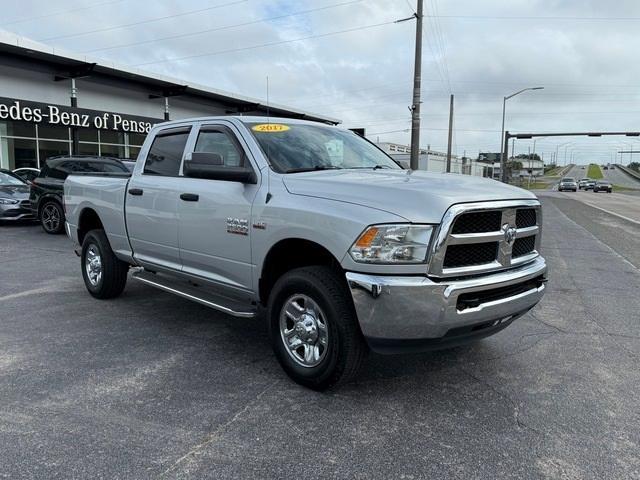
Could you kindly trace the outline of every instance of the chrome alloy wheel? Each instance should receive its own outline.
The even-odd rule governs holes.
[[[59,228],[61,219],[59,210],[54,204],[50,203],[45,205],[42,211],[41,216],[42,222],[45,227],[48,231],[54,231]]]
[[[329,333],[325,315],[315,301],[306,295],[296,293],[285,301],[281,311],[279,321],[281,338],[288,353],[295,362],[304,367],[314,367],[320,364],[326,355],[328,346]]]
[[[98,249],[95,245],[91,244],[88,248],[86,253],[85,260],[85,270],[89,281],[92,286],[95,287],[98,285],[102,278],[102,273],[103,273],[101,257]]]

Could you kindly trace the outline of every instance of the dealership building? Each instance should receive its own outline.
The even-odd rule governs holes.
[[[110,156],[125,159],[135,159],[151,126],[164,120],[213,115],[265,115],[312,120],[336,125],[339,120],[279,105],[267,105],[264,101],[135,69],[97,60],[81,55],[62,54],[52,48],[33,41],[0,31],[0,167],[11,169],[26,167],[40,167],[47,157],[70,154]]]

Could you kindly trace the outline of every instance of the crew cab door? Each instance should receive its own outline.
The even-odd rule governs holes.
[[[180,169],[191,127],[168,128],[157,133],[146,157],[143,170],[134,172],[127,188],[125,205],[128,234],[135,258],[147,267],[159,266],[178,271],[181,269],[179,247],[178,228],[179,176]]]
[[[184,272],[210,281],[233,290],[248,291],[252,290],[251,245],[251,213],[252,205],[259,185],[237,181],[197,178],[182,176],[178,207],[180,254]],[[216,154],[223,167],[232,167],[250,166],[257,174],[257,169],[251,163],[247,148],[231,123],[202,123],[197,134],[193,136],[189,151]],[[188,160],[192,153],[187,153]]]

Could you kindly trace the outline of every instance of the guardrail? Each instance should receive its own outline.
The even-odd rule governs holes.
[[[615,164],[615,167],[618,168],[629,176],[633,178],[638,181],[640,181],[640,173],[636,172],[633,170],[620,164]]]
[[[576,164],[570,164],[566,166],[558,173],[559,178],[560,177],[564,177],[575,165]]]
[[[568,164],[556,172],[554,173],[549,173],[550,171],[546,172],[543,176],[554,177],[562,177],[566,175],[575,165],[576,164]],[[557,167],[555,168],[559,168],[561,167]]]

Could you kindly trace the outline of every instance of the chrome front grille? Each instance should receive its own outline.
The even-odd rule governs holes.
[[[524,228],[533,226],[537,225],[537,212],[535,208],[521,208],[516,210],[516,228]]]
[[[452,233],[455,234],[476,233],[496,231],[500,229],[502,216],[500,210],[495,211],[483,211],[466,213],[459,216],[453,224]]]
[[[514,201],[484,202],[454,205],[445,214],[432,246],[429,274],[436,277],[447,277],[471,275],[507,269],[535,259],[539,254],[541,223],[540,203],[536,200],[520,200]]]
[[[444,268],[453,268],[466,266],[479,265],[492,262],[496,258],[498,249],[498,242],[486,242],[486,243],[450,245],[447,248],[444,260]]]

